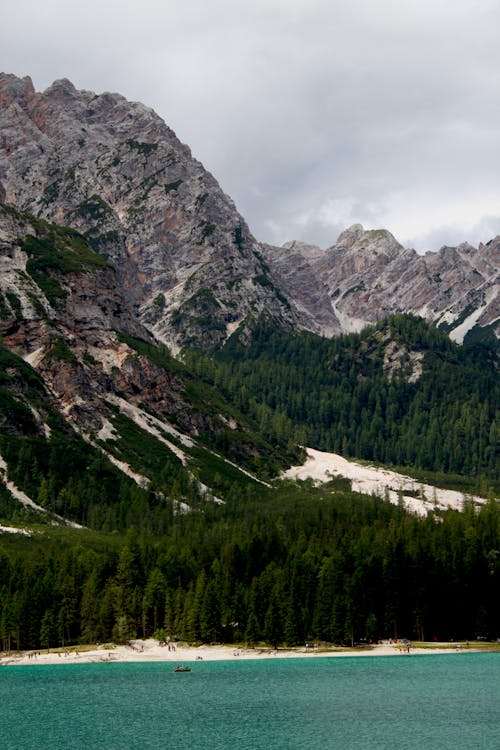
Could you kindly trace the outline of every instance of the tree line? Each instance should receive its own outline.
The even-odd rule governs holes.
[[[224,506],[204,505],[186,516],[173,514],[169,530],[160,538],[130,529],[125,536],[94,534],[88,531],[48,532],[32,539],[0,538],[0,645],[6,648],[44,648],[83,642],[123,642],[130,638],[154,636],[192,642],[261,643],[295,645],[313,641],[348,644],[388,637],[452,639],[500,636],[500,507],[494,500],[477,510],[465,499],[463,512],[447,511],[420,518],[382,500],[332,488],[314,489],[310,483],[291,483],[279,489],[238,493]]]
[[[411,466],[443,473],[456,473],[498,481],[500,477],[498,407],[500,400],[499,378],[493,353],[481,346],[460,347],[434,326],[412,315],[395,315],[359,334],[351,334],[328,340],[307,332],[288,334],[262,322],[254,328],[250,344],[232,337],[223,349],[206,354],[190,351],[186,356],[188,363],[198,374],[217,386],[245,414],[253,418],[266,440],[282,443],[288,441],[350,456],[398,466]],[[386,358],[388,344],[399,350],[401,355],[396,366],[389,371]],[[415,354],[420,358],[422,371],[415,370]]]

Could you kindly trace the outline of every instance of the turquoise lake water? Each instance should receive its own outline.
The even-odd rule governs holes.
[[[399,750],[500,750],[500,654],[460,654],[438,656],[358,657],[217,662],[194,662],[191,674],[173,674],[171,664],[105,664],[5,667],[0,669],[0,749],[5,750],[150,750],[174,748],[185,750]]]

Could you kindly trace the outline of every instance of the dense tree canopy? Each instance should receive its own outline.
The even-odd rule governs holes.
[[[0,645],[21,648],[47,647],[83,641],[123,641],[130,637],[156,635],[195,642],[263,642],[293,645],[315,640],[345,644],[384,637],[457,639],[500,636],[500,508],[494,500],[478,511],[465,502],[464,512],[451,511],[423,518],[409,515],[401,507],[328,487],[316,491],[307,483],[290,483],[278,490],[235,496],[224,506],[207,505],[186,516],[173,516],[169,530],[160,538],[129,531],[125,537],[93,535],[88,532],[55,531],[28,539],[2,538],[0,545]]]
[[[482,346],[461,347],[424,320],[408,315],[396,315],[364,332],[327,340],[306,332],[288,334],[263,324],[256,327],[250,344],[231,339],[225,348],[209,357],[193,351],[187,355],[190,365],[232,399],[241,410],[254,418],[266,439],[282,442],[288,440],[320,449],[392,465],[411,466],[438,472],[500,479],[498,409],[500,398],[499,378],[492,353]],[[399,355],[391,367],[387,362],[387,353],[396,351]],[[415,361],[421,362],[421,373]]]
[[[486,348],[459,348],[432,326],[410,316],[396,316],[363,333],[328,341],[307,333],[291,335],[258,325],[249,344],[231,339],[224,349],[207,355],[189,351],[182,367],[195,374],[186,386],[199,394],[220,391],[259,436],[246,460],[264,476],[297,456],[295,444],[308,445],[362,458],[409,467],[422,478],[430,472],[469,493],[480,489],[492,499],[478,510],[464,497],[464,511],[433,512],[421,519],[379,498],[359,496],[340,478],[318,490],[311,482],[262,484],[222,459],[228,440],[233,460],[241,449],[231,428],[217,436],[199,434],[187,467],[171,450],[117,411],[111,418],[120,435],[113,443],[114,454],[151,479],[147,488],[138,486],[94,447],[85,442],[45,400],[41,380],[25,363],[0,347],[0,450],[11,480],[47,511],[45,527],[39,514],[22,507],[0,483],[0,520],[34,528],[32,536],[0,535],[0,648],[39,648],[85,641],[118,641],[153,635],[191,641],[296,644],[321,641],[346,644],[383,637],[448,638],[500,637],[500,505],[493,497],[498,484],[498,372]],[[50,527],[51,512],[73,519],[88,527],[82,530]],[[202,482],[223,495],[224,504],[213,503],[205,495]],[[42,413],[50,435],[42,434],[33,414]]]

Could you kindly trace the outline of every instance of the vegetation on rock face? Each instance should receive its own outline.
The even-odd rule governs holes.
[[[97,194],[94,194],[79,204],[73,213],[75,217],[80,217],[84,219],[89,220],[95,223],[104,222],[112,211],[109,205]]]
[[[77,359],[76,357],[68,346],[63,337],[57,337],[46,354],[46,360],[58,360],[63,362],[76,363]]]
[[[165,192],[167,195],[172,191],[176,191],[182,183],[184,181],[181,179],[179,179],[172,182],[165,184],[164,189],[165,187]]]
[[[38,234],[29,234],[19,239],[19,244],[29,257],[26,266],[27,272],[43,292],[53,307],[58,307],[67,294],[61,283],[61,276],[70,273],[85,273],[97,268],[107,268],[107,262],[105,258],[94,251],[89,245],[86,239],[75,230],[50,224],[34,218],[32,223]]]
[[[20,245],[29,257],[29,269],[41,273],[53,270],[62,273],[84,273],[96,268],[107,268],[107,260],[90,248],[85,238],[75,230],[69,228],[46,224],[36,228],[40,230],[38,236],[28,235],[20,240]]]
[[[21,303],[17,295],[12,292],[6,292],[6,297],[10,307],[15,316],[19,318],[22,316],[22,308]]]
[[[126,142],[130,149],[135,150],[142,155],[147,156],[151,153],[157,150],[159,144],[157,143],[139,141],[132,139],[127,139]]]

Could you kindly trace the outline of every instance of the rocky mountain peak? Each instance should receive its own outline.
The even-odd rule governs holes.
[[[348,248],[353,246],[360,238],[365,232],[364,228],[361,224],[357,223],[344,230],[339,236],[335,244],[337,246],[342,246]]]
[[[159,339],[177,348],[188,345],[220,345],[238,328],[264,315],[284,327],[302,327],[329,336],[358,329],[393,312],[412,312],[440,323],[461,340],[475,326],[499,327],[498,292],[499,238],[476,249],[466,243],[422,256],[404,247],[385,229],[368,230],[356,223],[341,233],[336,243],[325,251],[303,242],[291,242],[280,248],[259,244],[227,195],[173,132],[153,110],[118,94],[78,91],[68,79],[57,80],[43,93],[35,92],[31,79],[0,73],[0,195],[0,199],[45,220],[75,228],[113,264],[119,284],[139,321]]]
[[[11,105],[0,110],[0,128],[4,135],[0,155],[0,174],[6,190],[6,200],[39,217],[79,229],[98,251],[110,257],[141,321],[149,326],[159,338],[175,346],[187,343],[220,343],[248,317],[264,313],[290,326],[298,317],[279,290],[279,282],[264,263],[258,245],[232,203],[209,173],[192,157],[190,151],[151,109],[115,94],[78,91],[66,78],[55,82],[47,90],[26,100],[27,83],[5,75],[2,79]]]
[[[349,251],[357,255],[376,256],[380,255],[393,256],[403,249],[401,245],[388,230],[382,229],[377,229],[365,230],[361,224],[356,224],[342,232],[334,246],[330,250],[337,253],[342,252]]]
[[[65,78],[55,80],[45,91],[44,94],[45,97],[58,97],[73,96],[77,95],[77,91],[73,84],[70,80]]]
[[[288,243],[290,255],[285,259],[282,252],[268,246],[267,253],[272,263],[276,263],[280,272],[286,279],[288,290],[294,300],[300,292],[306,326],[315,331],[314,325],[323,325],[322,334],[331,335],[334,328],[347,332],[356,331],[395,312],[410,312],[434,321],[445,328],[456,341],[462,342],[468,333],[479,326],[489,328],[493,337],[498,335],[500,312],[499,291],[500,237],[476,249],[467,242],[455,247],[444,246],[440,251],[419,255],[412,249],[405,249],[388,230],[366,230],[358,223],[343,231],[335,244],[324,252],[313,256],[301,243]]]
[[[31,77],[27,76],[22,79],[12,74],[4,73],[0,72],[0,102],[3,104],[14,100],[20,103],[24,102],[28,99],[35,95],[35,89]]]

